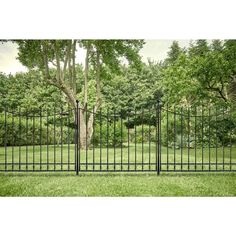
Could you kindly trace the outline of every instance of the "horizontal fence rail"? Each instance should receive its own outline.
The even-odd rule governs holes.
[[[34,112],[5,110],[0,113],[0,172],[25,172],[52,171],[69,171],[77,173],[84,172],[154,172],[158,174],[162,172],[217,172],[236,171],[235,145],[236,139],[235,131],[236,117],[232,109],[220,107],[183,107],[167,104],[161,104],[158,100],[155,106],[140,108],[135,108],[131,110],[108,110],[84,107],[80,107],[78,100],[76,108],[65,110],[61,109],[51,112],[40,110]]]

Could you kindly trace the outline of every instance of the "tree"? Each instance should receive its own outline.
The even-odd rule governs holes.
[[[43,79],[48,83],[58,88],[65,96],[68,102],[72,107],[76,108],[76,102],[81,92],[77,86],[76,63],[76,51],[78,46],[83,47],[86,51],[83,90],[83,95],[84,109],[80,109],[79,119],[78,121],[80,125],[80,144],[81,148],[85,148],[86,144],[89,145],[93,132],[93,118],[94,114],[92,112],[89,118],[85,117],[85,110],[87,109],[89,72],[91,67],[94,73],[96,84],[96,100],[94,106],[94,112],[96,112],[102,104],[101,89],[102,72],[104,65],[109,67],[113,73],[119,73],[122,60],[122,58],[126,58],[130,64],[140,65],[140,56],[137,54],[144,44],[144,40],[62,40],[19,40],[15,42],[19,45],[19,51],[18,58],[21,63],[31,69],[36,69],[41,71]]]
[[[225,40],[224,43],[224,54],[225,60],[227,60],[230,65],[230,75],[228,89],[228,94],[230,99],[235,103],[236,103],[236,40]]]
[[[228,60],[225,59],[224,50],[221,40],[214,40],[210,46],[207,45],[205,40],[198,40],[196,46],[191,46],[190,50],[189,57],[191,61],[190,63],[191,69],[191,76],[196,78],[199,82],[202,87],[202,89],[208,91],[209,97],[223,100],[224,102],[228,102],[229,96],[228,98],[228,93],[227,88],[230,81],[231,70],[231,66]]]
[[[181,53],[182,54],[184,52],[184,48],[183,50],[179,45],[178,41],[173,41],[169,51],[167,53],[167,58],[165,59],[165,63],[168,65],[170,65],[174,63],[176,60],[177,62],[177,60]]]
[[[8,75],[0,74],[0,110],[5,109],[12,110],[15,112],[19,111],[20,108],[22,112],[32,112],[36,113],[41,109],[49,111],[53,111],[54,107],[62,107],[66,105],[66,101],[61,96],[61,94],[59,90],[53,86],[49,85],[41,78],[40,74],[36,71],[30,71],[26,73],[17,73],[14,75]]]
[[[188,57],[185,53],[182,53],[175,62],[162,70],[162,78],[161,85],[163,96],[163,102],[168,102],[169,105],[174,104],[181,104],[185,106],[189,106],[195,104],[205,96],[204,92],[197,79],[191,75],[190,59]]]
[[[182,103],[189,106],[196,104],[196,105],[204,103],[214,103],[227,104],[231,102],[229,95],[233,93],[234,88],[233,79],[235,68],[235,62],[234,55],[235,49],[232,42],[228,42],[228,47],[222,40],[213,40],[210,44],[205,40],[198,40],[191,43],[189,48],[184,52],[179,55],[177,59],[167,66],[163,68],[162,79],[162,86],[164,93],[165,100],[172,102]]]
[[[207,41],[208,40],[199,39],[201,40],[196,40],[195,42],[191,42],[190,45],[190,47],[188,49],[188,53],[190,57],[199,56],[203,56],[209,51],[209,47]]]

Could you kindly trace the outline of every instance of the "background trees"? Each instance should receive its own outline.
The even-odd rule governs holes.
[[[55,107],[59,109],[75,108],[77,98],[80,102],[80,121],[81,147],[85,147],[85,142],[89,144],[93,133],[93,113],[86,117],[86,109],[97,111],[109,111],[114,110],[124,118],[134,109],[140,112],[144,109],[155,108],[157,99],[161,97],[164,104],[168,102],[170,110],[176,104],[185,108],[201,105],[205,106],[234,107],[236,100],[236,40],[214,40],[210,41],[202,40],[192,41],[188,48],[181,48],[177,41],[173,42],[165,60],[161,62],[154,62],[149,60],[147,64],[142,62],[138,52],[144,44],[144,40],[21,40],[16,42],[19,48],[18,60],[30,69],[28,73],[19,73],[11,75],[0,74],[0,109],[18,110],[20,106],[22,112],[30,111],[37,112],[41,109],[52,111]],[[155,125],[155,114],[150,113],[142,119],[138,116],[130,121],[129,126],[144,124],[149,125]],[[77,48],[83,48],[86,53],[84,66],[77,63]],[[86,123],[88,129],[86,134]]]
[[[103,68],[105,66],[114,74],[120,73],[119,72],[121,62],[124,58],[132,65],[138,66],[140,62],[140,57],[138,53],[144,42],[143,40],[62,40],[21,40],[17,41],[19,53],[18,58],[22,64],[31,69],[35,69],[39,71],[43,80],[48,84],[55,86],[61,91],[68,103],[75,108],[79,95],[83,90],[83,95],[81,101],[84,105],[84,109],[80,109],[79,124],[80,122],[80,144],[82,148],[88,143],[89,145],[93,131],[93,120],[94,113],[91,113],[89,117],[85,117],[85,110],[87,109],[88,97],[88,85],[90,80],[89,75],[91,68],[96,86],[95,95],[94,112],[98,110],[102,103],[101,88],[103,75],[105,72]],[[77,86],[76,61],[76,53],[77,47],[83,47],[86,51],[86,53],[83,86],[80,86],[81,92]]]
[[[0,104],[15,109],[20,105],[32,109],[43,107],[50,108],[50,103],[56,103],[68,106],[75,107],[76,99],[80,100],[81,106],[96,109],[113,109],[126,111],[135,106],[138,110],[162,96],[162,100],[171,103],[181,103],[186,106],[205,103],[235,104],[236,78],[236,40],[216,40],[210,41],[202,40],[192,41],[188,48],[181,48],[175,40],[167,54],[167,58],[162,62],[156,62],[150,61],[146,64],[141,62],[138,52],[144,44],[144,40],[24,40],[15,42],[19,45],[19,61],[31,70],[27,73],[19,73],[14,76],[1,74],[0,79],[1,86],[0,91],[1,95]],[[86,50],[85,67],[76,63],[76,51],[79,47]]]
[[[171,102],[176,101],[181,102],[188,106],[196,104],[208,103],[226,105],[224,104],[234,103],[234,99],[235,61],[235,49],[234,42],[230,40],[223,41],[219,40],[214,40],[209,43],[205,40],[198,40],[191,43],[189,48],[184,50],[179,50],[175,41],[173,44],[165,62],[167,65],[163,68],[162,79],[162,88],[165,94],[164,98]]]

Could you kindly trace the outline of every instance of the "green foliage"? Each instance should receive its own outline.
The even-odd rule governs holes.
[[[46,121],[42,119],[42,128],[40,125],[40,120],[37,118],[35,118],[34,122],[32,117],[26,118],[22,117],[19,120],[19,117],[14,117],[12,120],[12,116],[8,115],[5,123],[5,118],[2,113],[0,116],[0,146],[9,145],[9,146],[14,145],[18,146],[19,145],[34,145],[32,144],[39,145],[41,140],[41,145],[50,144],[54,144],[54,125],[49,122],[48,127]],[[71,142],[69,143],[74,143],[74,132],[72,128],[70,128],[68,133],[68,127],[62,124],[63,126],[63,134],[61,138],[61,132],[60,121],[58,121],[55,128],[55,144],[66,143]],[[48,132],[48,137],[47,135]]]
[[[229,113],[230,112],[224,114],[219,109],[216,113],[211,110],[210,117],[207,108],[200,116],[201,109],[197,114],[193,111],[189,113],[189,118],[187,113],[184,109],[182,117],[180,111],[176,108],[176,116],[174,119],[174,114],[168,113],[168,124],[167,121],[167,115],[165,111],[162,112],[162,116],[161,127],[162,131],[161,135],[162,139],[162,145],[172,147],[176,146],[178,149],[182,146],[191,148],[204,146],[208,147],[210,145],[211,147],[222,146],[226,146],[236,142],[236,137],[234,128],[236,125],[235,112]],[[199,115],[196,118],[195,115]]]
[[[144,44],[144,40],[82,40],[81,43],[83,47],[87,48],[88,46],[89,45],[92,52],[90,60],[92,65],[96,64],[95,63],[95,58],[96,54],[94,52],[97,50],[101,56],[101,60],[103,64],[107,66],[111,71],[114,74],[121,72],[121,67],[120,67],[125,57],[130,65],[138,67],[140,66],[141,59],[139,53],[140,49],[142,48]]]
[[[60,91],[56,88],[54,86],[48,85],[45,82],[39,72],[31,71],[27,73],[18,73],[14,76],[10,75],[7,76],[3,74],[0,74],[0,109],[1,110],[5,109],[17,111],[21,108],[21,111],[39,111],[40,108],[50,111],[52,111],[54,108],[67,107],[65,99],[61,95]]]
[[[95,127],[95,131],[91,141],[92,144],[99,145],[102,143],[102,146],[106,146],[108,141],[108,145],[111,146],[119,146],[123,143],[127,142],[127,129],[124,123],[122,124],[121,125],[121,121],[116,121],[114,125],[114,121],[110,121],[108,124],[108,126],[106,122],[101,123],[101,124],[98,122],[96,122]],[[108,134],[107,132],[108,129]]]
[[[142,108],[149,108],[152,104],[156,104],[157,98],[160,93],[160,65],[149,61],[149,65],[143,64],[139,69],[132,67],[124,67],[122,75],[115,76],[109,80],[103,85],[102,92],[104,100],[104,106],[108,109],[115,109],[118,111],[122,111],[124,114],[130,111],[134,110],[135,107],[141,111]]]
[[[184,51],[177,50],[175,45],[169,52],[169,58],[165,59],[172,62],[163,68],[162,73],[162,87],[164,96],[162,100],[172,103],[182,103],[186,106],[193,105],[206,104],[210,103],[224,105],[230,103],[230,95],[235,92],[234,80],[231,80],[235,74],[235,65],[232,60],[235,47],[233,42],[229,41],[224,42],[219,40],[213,40],[210,45],[206,40],[198,40],[191,43],[189,48]],[[173,58],[172,57],[177,54],[179,54]]]
[[[178,60],[173,64],[169,66],[162,71],[162,79],[161,84],[163,92],[163,101],[167,101],[171,104],[178,104],[182,102],[186,104],[192,104],[194,99],[200,100],[204,95],[200,86],[200,85],[196,79],[190,75],[191,71],[189,68],[189,60],[186,54],[183,54],[179,55]]]
[[[140,113],[144,108],[145,112],[144,118],[140,115],[130,117],[129,127],[131,132],[131,139],[134,140],[133,128],[136,124],[137,132],[137,143],[142,141],[142,123],[144,127],[144,140],[147,141],[149,136],[148,125],[151,125],[151,140],[155,141],[155,113],[153,109],[157,104],[157,100],[161,95],[163,104],[168,102],[171,109],[176,104],[185,108],[197,105],[207,106],[211,105],[228,108],[231,104],[235,105],[236,97],[236,40],[215,40],[211,41],[203,40],[192,41],[188,48],[181,48],[176,40],[174,41],[163,63],[157,63],[149,60],[147,64],[141,63],[138,52],[144,44],[144,40],[78,40],[76,45],[85,49],[89,46],[91,50],[89,56],[88,91],[88,109],[92,110],[97,98],[97,68],[96,55],[100,54],[100,74],[102,109],[113,113],[113,109],[122,114],[122,118],[126,119],[129,113],[135,109]],[[16,42],[19,47],[19,53],[18,58],[21,63],[31,69],[28,73],[19,73],[13,76],[0,73],[0,111],[6,108],[17,112],[20,107],[22,111],[39,111],[40,108],[51,111],[56,108],[68,109],[68,97],[58,88],[49,84],[45,74],[45,66],[43,60],[42,44],[46,44],[48,60],[51,64],[49,73],[54,80],[56,76],[56,69],[51,68],[55,62],[57,52],[62,65],[65,57],[68,40],[21,40]],[[236,118],[226,118],[222,122],[210,120],[212,130],[208,130],[207,125],[208,120],[204,120],[204,135],[199,134],[195,145],[200,145],[202,140],[206,145],[210,134],[212,146],[218,142],[228,144],[230,131],[234,125]],[[180,145],[179,139],[180,135],[180,119],[177,119],[176,128],[176,139],[173,134],[173,118],[169,117],[169,132],[162,132],[162,141],[164,145]],[[76,77],[76,91],[73,95],[75,99],[79,99],[82,105],[84,104],[84,69],[82,65],[75,65]],[[184,120],[183,139],[184,146],[188,146],[188,134],[185,121]],[[115,142],[119,146],[120,136],[119,132],[120,128],[117,123],[117,137],[113,140],[109,137],[109,146]],[[106,142],[106,124],[102,124],[102,142]],[[70,73],[68,69],[65,73],[65,85],[70,87],[69,82]],[[99,144],[99,126],[96,122],[95,141]],[[190,126],[190,142],[194,144],[193,126]],[[167,126],[166,122],[162,119],[162,129],[166,130]],[[110,137],[113,131],[112,124],[109,124]],[[198,121],[197,130],[201,130],[200,121]],[[130,65],[124,65],[124,58],[128,61]],[[152,109],[151,113],[146,112],[150,108]],[[218,129],[217,133],[212,131]],[[12,130],[15,136],[16,131]],[[162,117],[165,118],[165,112]]]
[[[177,61],[179,56],[185,51],[179,46],[178,41],[173,41],[173,42],[168,53],[167,52],[167,57],[165,61],[165,64],[169,65],[175,63],[175,61]]]
[[[177,145],[179,145],[178,141],[179,139],[177,138],[180,134],[181,130],[181,124],[180,119],[176,119],[174,122],[174,118],[172,115],[168,120],[168,125],[166,119],[162,119],[161,125],[162,131],[163,129],[162,136],[162,144],[165,146],[173,146],[174,144],[175,141]],[[168,126],[168,132],[166,131],[167,129],[167,124]],[[174,133],[175,134],[176,134],[176,139],[175,137]]]
[[[87,106],[88,110],[92,111],[93,107],[93,106],[91,105],[96,103],[96,82],[93,80],[89,80],[88,83],[88,92],[87,90],[88,96],[88,105],[87,103],[88,107]],[[84,102],[84,89],[82,86],[82,90],[81,93],[77,96],[79,97],[77,97],[80,102],[83,108]]]
[[[150,142],[156,142],[156,128],[153,126],[143,125],[140,125],[136,126],[136,131],[135,133],[135,128],[131,129],[130,132],[130,141],[132,142],[136,142],[134,141],[138,142],[136,143],[149,142],[150,139]]]

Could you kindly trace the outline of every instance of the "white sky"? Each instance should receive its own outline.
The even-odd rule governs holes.
[[[23,71],[27,71],[27,68],[25,67],[16,59],[18,50],[17,49],[17,45],[10,42],[9,42],[2,44],[0,42],[0,72],[5,72],[3,73],[10,74],[8,73],[14,74],[17,72]],[[143,61],[146,62],[148,58],[157,61],[163,60],[166,56],[169,49],[173,41],[174,40],[146,40],[146,43],[143,48],[140,52]],[[77,53],[77,62],[82,63],[84,63],[84,60],[85,54],[83,50],[79,50]],[[187,47],[190,41],[191,40],[178,40],[179,43],[181,47]]]

